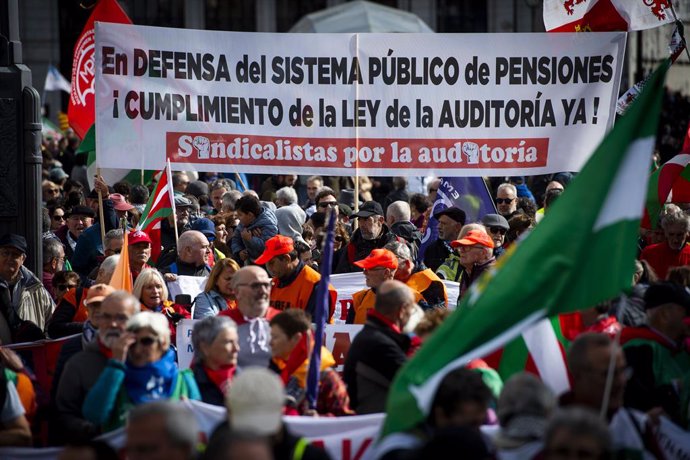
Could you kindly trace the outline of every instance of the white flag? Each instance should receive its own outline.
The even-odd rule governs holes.
[[[71,91],[71,84],[54,66],[50,65],[46,77],[44,87],[44,91],[61,90],[70,93]]]

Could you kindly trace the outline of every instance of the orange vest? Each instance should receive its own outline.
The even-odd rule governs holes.
[[[352,307],[355,311],[355,316],[353,324],[365,324],[368,311],[374,308],[376,298],[376,294],[370,289],[367,289],[358,291],[353,294],[353,305]],[[417,291],[413,289],[413,293],[415,297],[415,302],[419,302],[420,300],[424,300],[423,296]]]
[[[277,279],[274,279],[274,285],[271,290],[270,301],[270,306],[278,310],[283,311],[292,308],[306,310],[309,299],[321,278],[321,274],[310,267],[305,265],[293,282],[286,286],[279,287]],[[329,284],[329,313],[328,322],[330,322],[334,311],[337,294],[333,286]]]
[[[443,284],[443,281],[430,269],[425,269],[425,270],[412,274],[408,280],[406,281],[406,285],[418,293],[422,293],[429,288],[432,282],[437,281]],[[448,305],[447,291],[444,284],[444,296],[446,308]]]

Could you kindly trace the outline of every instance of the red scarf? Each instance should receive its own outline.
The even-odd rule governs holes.
[[[236,366],[230,365],[222,366],[215,370],[203,365],[203,369],[211,381],[219,388],[221,392],[225,395],[231,383],[234,376],[236,370]]]
[[[399,334],[402,333],[399,327],[389,319],[373,309],[372,309],[367,312],[367,316],[374,318],[382,322],[395,332]]]
[[[97,339],[99,350],[106,358],[111,359],[112,359],[113,355],[113,354],[112,350],[105,345],[104,345],[100,339],[101,338],[97,338]]]

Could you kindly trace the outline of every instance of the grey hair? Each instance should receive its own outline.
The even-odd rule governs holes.
[[[209,194],[214,191],[223,188],[227,190],[231,190],[235,189],[234,185],[233,184],[229,179],[223,178],[222,179],[218,179],[216,180],[210,185],[209,190]]]
[[[242,192],[243,197],[244,196],[250,195],[255,197],[259,200],[259,196],[257,192],[251,189],[249,189]]]
[[[170,443],[178,447],[184,448],[188,450],[189,458],[192,458],[197,446],[199,428],[195,417],[191,410],[180,403],[166,400],[161,400],[135,406],[131,408],[128,414],[127,423],[144,422],[150,417],[155,416],[160,416],[164,421],[166,434]]]
[[[581,407],[573,407],[565,409],[559,409],[551,419],[546,431],[544,446],[547,453],[554,436],[561,430],[565,430],[579,438],[581,436],[586,436],[594,438],[598,443],[601,450],[602,458],[607,458],[611,450],[611,438],[608,425],[592,411]]]
[[[161,340],[164,350],[169,349],[171,337],[168,321],[164,314],[148,311],[144,311],[136,314],[130,318],[126,325],[126,329],[131,332],[136,332],[145,328],[151,329]]]
[[[297,194],[294,188],[286,186],[281,188],[276,191],[276,199],[282,201],[285,205],[289,205],[297,203],[298,199]]]
[[[142,292],[145,286],[153,280],[158,281],[162,286],[162,299],[167,299],[169,294],[167,286],[162,274],[158,270],[151,268],[147,268],[141,271],[134,284],[132,289],[132,293],[137,299],[141,300]]]
[[[317,175],[312,175],[314,176],[310,176],[307,180],[307,184],[309,182],[313,182],[317,181],[321,184],[323,185],[323,179],[321,176]]]
[[[119,228],[115,229],[112,229],[105,234],[105,237],[103,243],[104,248],[108,246],[110,242],[116,239],[122,239],[124,238],[123,234],[123,230]]]
[[[412,255],[409,246],[405,243],[398,241],[391,241],[384,246],[384,249],[390,250],[394,254],[395,254],[397,258],[412,261]]]
[[[497,412],[498,419],[501,426],[505,427],[511,419],[517,416],[534,416],[545,419],[549,416],[556,406],[556,398],[552,391],[538,378],[532,374],[522,372],[512,376],[506,381],[504,386],[498,399]]]
[[[112,302],[121,303],[124,305],[129,305],[133,310],[136,315],[140,312],[140,304],[139,300],[130,293],[126,291],[122,290],[116,290],[107,296],[104,300],[102,305]]]
[[[120,258],[120,254],[115,254],[110,256],[103,260],[98,270],[98,274],[103,273],[104,277],[108,278],[104,281],[105,283],[109,282],[112,275],[118,263]]]
[[[203,363],[206,359],[201,349],[201,344],[211,344],[216,339],[223,329],[229,329],[237,331],[237,326],[235,322],[228,317],[222,316],[210,316],[196,322],[193,329],[192,336],[192,343],[194,350],[194,357]]]
[[[405,201],[395,201],[389,205],[386,211],[387,215],[392,223],[400,222],[409,221],[411,217],[411,211],[409,203]]]
[[[662,217],[661,224],[662,229],[667,230],[672,226],[683,225],[686,232],[690,230],[690,219],[685,213],[682,212],[678,213],[669,213]]]
[[[221,205],[223,211],[235,211],[235,205],[238,199],[242,197],[242,193],[237,190],[230,190],[222,195],[221,200],[222,204]]]
[[[517,190],[515,186],[515,185],[508,183],[503,183],[498,186],[497,191],[497,195],[501,190],[506,189],[513,191],[513,195],[517,196]]]
[[[51,238],[43,240],[43,265],[50,263],[54,259],[60,258],[60,249],[64,247],[60,240],[56,238]]]

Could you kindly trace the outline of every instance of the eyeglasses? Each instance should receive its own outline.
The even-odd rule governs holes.
[[[510,204],[516,198],[496,198],[495,201],[496,204]]]
[[[335,201],[331,201],[333,202],[322,202],[318,204],[318,207],[322,208],[331,207],[338,207],[338,203]]]
[[[54,215],[52,218],[53,220],[58,221],[65,221],[65,219],[64,215]]]
[[[334,237],[335,241],[339,242],[343,242],[344,241],[344,237],[339,235]]]
[[[496,234],[505,235],[507,232],[507,230],[503,228],[499,227],[489,227],[489,231],[492,233]]]
[[[75,284],[59,284],[56,286],[58,290],[68,290],[72,288],[76,288],[78,286]]]
[[[135,343],[135,345],[140,345],[145,347],[149,347],[153,345],[154,343],[158,342],[158,339],[154,337],[148,336],[147,337],[143,337],[138,339]]]
[[[105,322],[110,323],[115,322],[120,324],[125,323],[130,319],[127,315],[123,314],[112,315],[107,313],[103,313],[100,315],[100,319],[104,320]]]
[[[272,284],[273,283],[267,282],[256,282],[252,283],[241,283],[236,286],[247,286],[254,290],[258,290],[260,289],[267,290],[271,288]]]

